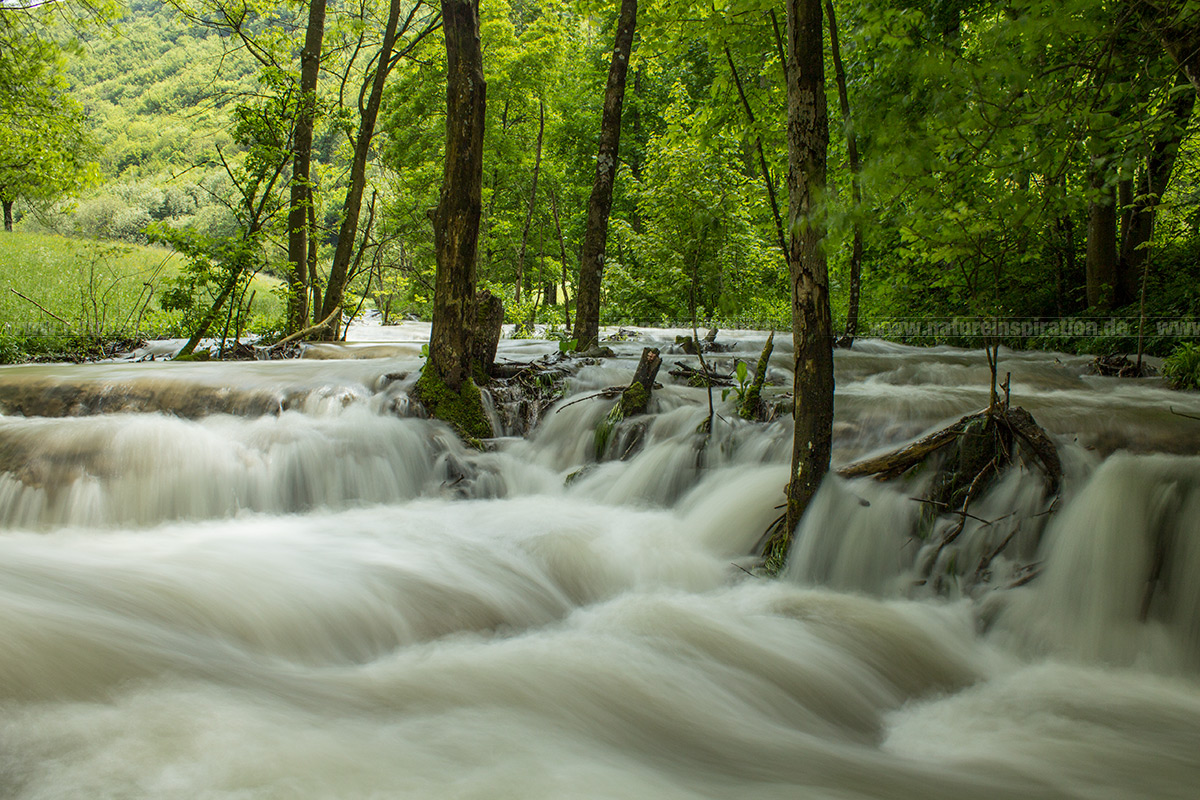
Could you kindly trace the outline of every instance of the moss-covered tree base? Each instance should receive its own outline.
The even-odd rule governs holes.
[[[491,423],[484,408],[480,388],[469,378],[458,392],[451,389],[433,369],[425,368],[414,388],[414,397],[424,406],[431,416],[447,423],[468,442],[493,437]]]

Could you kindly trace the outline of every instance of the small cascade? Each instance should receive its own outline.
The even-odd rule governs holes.
[[[1106,459],[1070,503],[1050,522],[1039,557],[1045,560],[1040,579],[1012,596],[997,624],[1000,633],[1030,652],[1059,654],[1090,661],[1194,670],[1200,667],[1200,458],[1124,454]]]

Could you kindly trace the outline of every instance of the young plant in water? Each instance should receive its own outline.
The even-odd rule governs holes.
[[[737,360],[735,370],[735,375],[738,385],[722,390],[722,401],[726,400],[730,392],[735,392],[739,403],[743,401],[751,385],[748,374],[748,367],[744,361]]]

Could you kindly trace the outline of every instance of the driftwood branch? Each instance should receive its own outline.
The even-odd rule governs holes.
[[[341,306],[337,306],[325,319],[320,322],[296,332],[286,337],[271,345],[270,349],[274,349],[279,348],[296,340],[301,339],[328,327],[337,315],[341,313]]]
[[[939,449],[955,441],[970,422],[986,416],[987,409],[963,417],[956,423],[929,434],[908,445],[888,453],[854,462],[837,470],[837,474],[844,478],[853,478],[873,475],[885,480],[897,477],[923,461]]]
[[[10,287],[10,291],[33,305],[47,315],[57,320],[70,328],[71,324],[62,318],[47,309],[39,303],[14,288]]]

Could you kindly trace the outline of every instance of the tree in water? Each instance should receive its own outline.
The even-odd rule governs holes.
[[[310,0],[305,40],[300,56],[301,65],[299,91],[300,96],[292,142],[294,152],[288,223],[288,259],[291,271],[287,325],[289,333],[303,328],[308,316],[309,265],[310,210],[314,201],[310,174],[317,103],[316,94],[325,28],[326,0]]]
[[[595,178],[589,202],[585,234],[582,245],[575,325],[573,335],[580,351],[597,344],[599,336],[599,312],[603,265],[618,155],[621,117],[627,70],[636,22],[637,0],[622,0],[613,54],[606,87]]]
[[[788,62],[789,226],[789,256],[794,346],[794,437],[791,478],[787,490],[787,512],[784,524],[765,544],[764,557],[768,570],[776,573],[784,564],[796,526],[828,470],[831,452],[834,390],[831,317],[826,259],[822,246],[825,229],[823,215],[828,127],[824,80],[821,0],[788,0],[788,37],[791,56]]]
[[[475,300],[476,262],[481,206],[481,187],[486,84],[483,76],[477,5],[471,0],[441,0],[447,62],[447,130],[443,179],[438,206],[432,213],[437,265],[429,355],[415,389],[416,396],[433,416],[451,424],[464,436],[482,438],[492,436],[491,425],[484,411],[480,391],[474,379],[478,361],[475,355],[476,304]]]

